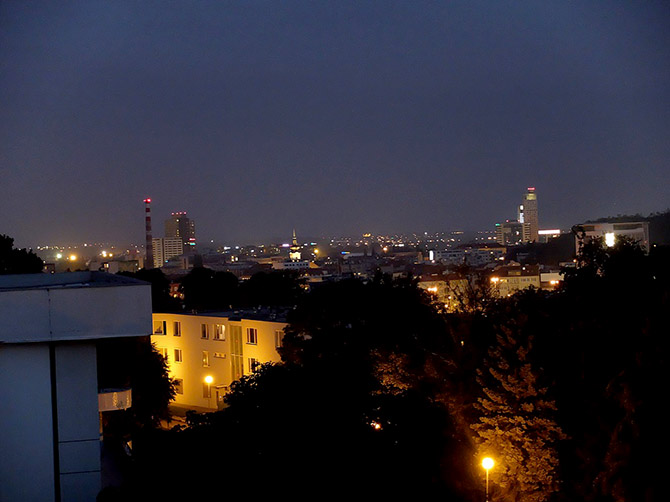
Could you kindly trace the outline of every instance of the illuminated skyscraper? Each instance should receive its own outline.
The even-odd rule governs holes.
[[[171,213],[171,217],[165,221],[165,238],[182,238],[184,253],[187,253],[194,248],[196,244],[195,233],[195,225],[194,221],[187,217],[185,212],[176,212]]]
[[[539,222],[538,215],[538,208],[537,195],[534,187],[529,187],[523,198],[523,204],[519,206],[519,222],[524,223],[528,223],[530,228],[529,236],[529,240],[536,242],[538,241]]]

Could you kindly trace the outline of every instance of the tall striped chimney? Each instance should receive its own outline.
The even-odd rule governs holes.
[[[146,232],[145,257],[144,269],[152,269],[154,265],[153,254],[152,238],[151,215],[151,211],[150,207],[151,199],[149,198],[144,198],[145,208]]]

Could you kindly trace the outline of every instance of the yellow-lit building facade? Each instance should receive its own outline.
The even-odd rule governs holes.
[[[174,404],[183,408],[216,410],[222,408],[224,395],[229,392],[231,383],[245,375],[253,373],[258,366],[264,363],[281,361],[278,350],[281,346],[286,323],[275,320],[260,319],[255,316],[216,314],[180,314],[154,313],[152,342],[168,362],[170,377],[175,380],[177,391]]]
[[[521,266],[517,264],[513,265],[500,267],[496,269],[490,279],[493,291],[501,297],[510,296],[517,292],[532,287],[540,290],[541,284],[539,268],[537,265]]]
[[[445,309],[446,312],[455,312],[462,308],[467,307],[468,297],[468,279],[458,274],[453,273],[438,277],[421,277],[417,285],[429,294],[433,301]]]

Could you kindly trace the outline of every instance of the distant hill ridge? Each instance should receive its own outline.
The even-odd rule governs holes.
[[[646,217],[639,214],[631,215],[619,215],[612,217],[606,217],[588,221],[585,223],[614,223],[634,221],[645,221],[649,222],[649,230],[651,242],[659,244],[670,244],[670,208],[662,212],[651,213]]]

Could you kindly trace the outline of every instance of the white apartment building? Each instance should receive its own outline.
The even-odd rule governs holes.
[[[56,274],[33,274],[0,276],[0,396],[3,408],[0,418],[0,501],[94,501],[101,488],[101,452],[99,411],[105,411],[106,394],[99,395],[97,367],[97,343],[99,339],[146,336],[151,330],[151,292],[149,283],[95,271]]]
[[[220,313],[184,314],[154,313],[152,341],[160,353],[167,358],[170,375],[177,382],[177,394],[173,404],[184,408],[214,410],[223,407],[223,399],[233,381],[254,372],[258,365],[268,362],[281,362],[277,348],[281,347],[286,324],[281,317],[275,317],[271,314],[226,312]]]
[[[639,243],[641,247],[648,251],[650,242],[649,229],[649,223],[645,221],[642,222],[628,222],[606,223],[588,223],[577,225],[576,228],[582,229],[585,235],[585,239],[588,240],[595,238],[604,238],[606,246],[613,246],[617,237],[622,236],[630,238]],[[576,252],[579,253],[580,243],[580,235],[575,235],[575,242]]]
[[[162,268],[170,258],[184,254],[184,246],[181,237],[166,237],[164,238],[156,238],[152,239],[154,263],[154,268]]]

